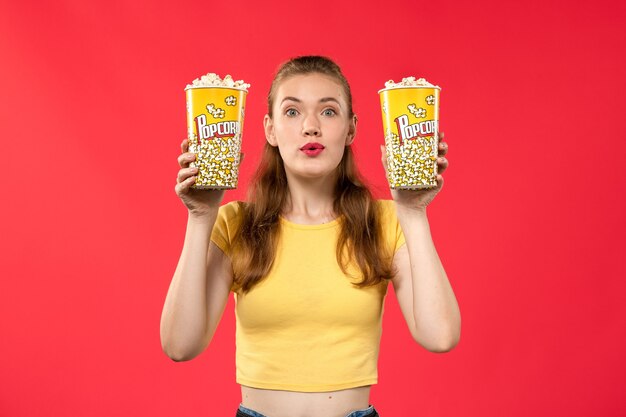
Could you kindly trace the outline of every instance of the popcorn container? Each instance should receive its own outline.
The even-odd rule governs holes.
[[[189,85],[185,88],[186,94],[187,120],[189,147],[189,151],[196,154],[196,160],[189,165],[198,168],[196,183],[190,188],[201,189],[233,189],[237,187],[243,126],[245,102],[247,90],[243,88],[214,86],[195,86]]]
[[[391,189],[416,189],[436,187],[438,147],[440,88],[424,81],[428,86],[414,86],[398,85],[379,90],[384,132],[387,163],[387,176]]]

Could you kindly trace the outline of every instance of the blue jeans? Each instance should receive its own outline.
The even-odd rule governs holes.
[[[361,410],[357,410],[349,413],[344,417],[379,417],[378,413],[371,404],[368,408]],[[247,408],[240,404],[235,417],[268,417],[260,413],[251,409]]]

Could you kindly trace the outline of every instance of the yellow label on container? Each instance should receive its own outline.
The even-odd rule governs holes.
[[[196,181],[192,188],[207,189],[231,189],[237,187],[244,116],[245,100],[247,92],[240,89],[221,87],[188,87],[186,91],[187,119],[189,146],[189,151],[196,154],[196,161],[189,166],[199,168]]]
[[[391,189],[404,189],[427,188],[436,186],[437,168],[439,120],[439,103],[440,89],[431,87],[401,87],[385,89],[379,92],[385,137],[387,164],[387,174]]]

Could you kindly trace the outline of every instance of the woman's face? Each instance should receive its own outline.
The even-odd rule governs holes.
[[[342,158],[346,146],[352,143],[356,126],[354,117],[349,118],[347,99],[342,86],[330,76],[315,73],[289,77],[278,86],[274,99],[272,119],[267,114],[264,121],[266,137],[271,146],[278,147],[288,176],[293,175],[306,178],[321,178],[334,174]]]

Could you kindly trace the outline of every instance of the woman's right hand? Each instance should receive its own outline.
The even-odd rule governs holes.
[[[219,207],[225,192],[224,190],[204,190],[192,189],[191,187],[196,181],[198,169],[189,167],[190,163],[195,160],[196,156],[194,153],[188,151],[188,139],[184,139],[181,145],[182,154],[178,158],[178,162],[181,168],[178,173],[175,189],[176,193],[188,209],[190,216],[199,218],[211,215],[211,213],[215,213]]]

